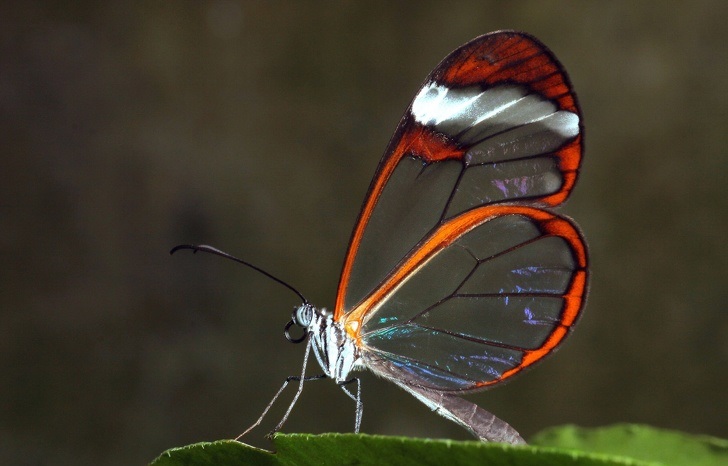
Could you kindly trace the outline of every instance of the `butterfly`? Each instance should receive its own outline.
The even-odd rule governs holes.
[[[532,35],[513,31],[498,31],[475,38],[449,54],[428,76],[402,118],[376,170],[348,245],[333,313],[313,306],[293,287],[258,268],[211,247],[183,245],[179,247],[210,252],[238,260],[291,288],[302,299],[285,328],[286,339],[295,343],[306,342],[302,374],[289,377],[252,428],[260,422],[289,382],[298,382],[298,389],[276,432],[284,425],[307,380],[331,378],[356,402],[355,432],[359,431],[362,413],[361,380],[351,374],[364,368],[396,384],[442,416],[461,425],[481,440],[514,443],[525,442],[514,428],[460,395],[482,390],[508,380],[553,352],[572,330],[585,304],[588,273],[586,244],[578,228],[570,220],[549,210],[563,203],[575,185],[583,153],[581,113],[568,76],[552,52]],[[324,374],[307,377],[306,366],[311,351]],[[294,326],[302,329],[302,337],[294,338],[289,331]]]

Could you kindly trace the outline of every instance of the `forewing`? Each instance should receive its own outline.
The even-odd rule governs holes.
[[[563,340],[576,321],[584,302],[587,277],[586,249],[578,230],[566,219],[536,208],[520,206],[489,206],[475,209],[445,222],[377,291],[347,317],[347,328],[356,332],[361,350],[369,359],[386,361],[405,374],[419,386],[440,391],[464,391],[475,390],[504,380],[546,356]]]
[[[535,38],[518,32],[498,32],[479,37],[451,53],[428,77],[405,114],[377,169],[351,238],[338,289],[335,318],[339,320],[361,306],[433,232],[461,213],[485,206],[514,203],[548,206],[558,205],[567,197],[574,184],[581,159],[581,120],[577,103],[567,76],[553,54]]]

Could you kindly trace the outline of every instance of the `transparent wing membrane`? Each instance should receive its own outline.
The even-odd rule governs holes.
[[[482,382],[488,383],[499,379],[503,373],[519,364],[522,354],[516,350],[494,346],[485,346],[479,343],[440,331],[411,325],[403,327],[395,327],[384,332],[389,338],[377,338],[377,348],[372,347],[371,352],[391,362],[402,370],[409,373],[425,387],[434,389],[460,391],[472,389]],[[433,353],[438,355],[435,360]]]
[[[563,180],[561,173],[554,160],[546,157],[525,160],[520,160],[497,164],[486,164],[471,166],[466,169],[461,177],[448,206],[445,216],[450,217],[475,207],[506,201],[536,199],[555,192],[562,186]]]
[[[371,293],[421,239],[439,222],[460,174],[461,164],[456,161],[447,161],[434,165],[425,165],[421,159],[405,158],[399,163],[382,192],[358,247],[357,258],[351,272],[346,300],[348,309]]]
[[[577,236],[560,237],[543,227],[543,221],[527,216],[533,209],[527,209],[515,214],[487,217],[418,264],[412,264],[412,272],[407,274],[364,316],[360,334],[363,347],[422,379],[425,386],[442,390],[467,390],[501,380],[508,372],[523,365],[526,353],[541,350],[557,327],[570,327],[574,322],[566,322],[567,296],[580,296],[583,292],[577,276],[584,272],[584,257]],[[577,231],[564,219],[553,217],[546,222],[558,222],[576,236]]]
[[[505,422],[478,406],[451,393],[429,389],[420,385],[421,376],[414,377],[406,368],[373,355],[368,355],[366,362],[371,370],[382,377],[395,383],[410,393],[426,405],[446,418],[461,425],[482,441],[488,441],[513,444],[526,444],[518,432]]]
[[[536,199],[558,192],[563,187],[563,178],[555,160],[548,157],[535,157],[499,163],[468,165],[461,161],[449,160],[429,164],[418,158],[408,157],[400,160],[381,193],[358,245],[358,252],[351,268],[344,309],[351,309],[374,290],[399,263],[426,235],[449,218],[474,208],[508,201]]]

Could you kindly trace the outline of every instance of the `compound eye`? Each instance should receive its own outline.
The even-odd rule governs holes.
[[[313,317],[313,308],[310,304],[304,303],[297,308],[294,312],[293,320],[295,324],[304,327],[308,327],[310,324]]]

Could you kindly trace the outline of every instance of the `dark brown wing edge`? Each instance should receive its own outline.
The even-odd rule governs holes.
[[[389,361],[367,357],[366,362],[367,367],[377,375],[389,380],[414,396],[435,412],[465,428],[481,441],[504,443],[516,445],[526,445],[525,441],[516,430],[504,421],[473,403],[452,394],[422,387],[414,382],[407,373],[399,369]]]

